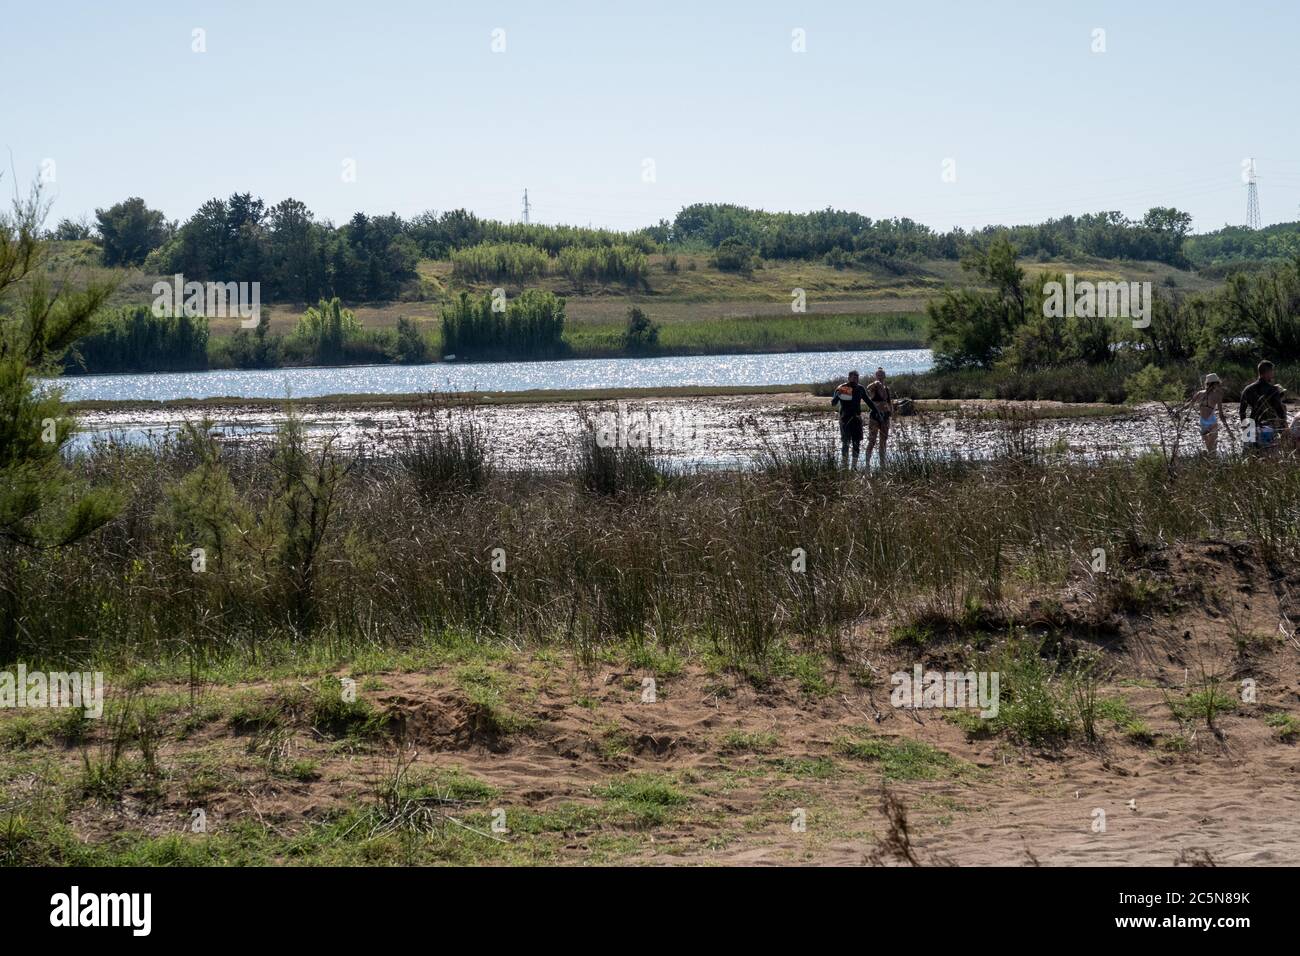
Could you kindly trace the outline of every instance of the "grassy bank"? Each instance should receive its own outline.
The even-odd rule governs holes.
[[[696,321],[661,324],[657,345],[636,353],[643,356],[710,355],[849,350],[877,350],[925,347],[928,324],[923,314],[896,313],[794,314],[779,316],[710,317]],[[625,357],[630,354],[623,344],[623,326],[614,322],[570,326],[564,335],[574,357]]]

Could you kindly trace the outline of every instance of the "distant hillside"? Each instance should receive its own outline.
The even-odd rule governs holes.
[[[1188,237],[1184,245],[1185,252],[1195,267],[1213,277],[1220,277],[1237,268],[1257,268],[1267,263],[1300,257],[1300,221],[1277,224],[1256,230],[1238,226],[1227,226],[1217,231]]]
[[[463,209],[412,216],[356,214],[341,226],[319,219],[301,203],[290,199],[271,205],[246,193],[208,201],[185,222],[169,223],[136,196],[97,213],[97,229],[61,222],[55,232],[72,260],[126,268],[129,286],[154,275],[184,274],[189,281],[259,281],[263,303],[303,303],[336,296],[349,303],[440,299],[450,285],[545,285],[576,294],[651,294],[680,268],[735,276],[747,287],[753,272],[780,264],[823,265],[850,273],[918,283],[982,249],[1000,235],[1009,238],[1025,261],[1065,263],[1093,260],[1153,262],[1184,271],[1203,267],[1220,279],[1230,266],[1300,255],[1300,224],[1292,223],[1253,232],[1233,227],[1198,236],[1190,234],[1191,216],[1172,207],[1154,207],[1137,220],[1109,210],[1037,223],[940,232],[908,218],[877,220],[852,211],[772,212],[728,204],[696,204],[683,208],[674,219],[629,231],[503,222],[478,217]],[[699,298],[716,299],[716,290],[704,289]],[[429,269],[427,262],[447,263],[447,269]]]

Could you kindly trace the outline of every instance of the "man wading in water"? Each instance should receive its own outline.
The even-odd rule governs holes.
[[[873,424],[878,417],[878,412],[866,390],[859,382],[859,373],[855,370],[849,373],[847,382],[837,386],[833,393],[832,402],[839,409],[842,467],[848,467],[850,444],[852,448],[852,468],[857,469],[863,432],[862,409],[863,402],[868,407]]]
[[[1245,447],[1247,451],[1259,452],[1267,450],[1272,446],[1279,433],[1286,425],[1286,411],[1282,396],[1285,390],[1273,383],[1275,373],[1272,361],[1263,360],[1257,366],[1258,378],[1242,391],[1239,412],[1240,418],[1245,422],[1253,422],[1253,432],[1246,426]]]
[[[866,462],[868,466],[874,448],[879,437],[879,468],[884,469],[890,420],[894,410],[891,393],[885,382],[886,375],[882,367],[875,372],[873,381],[867,386],[867,394],[877,414],[872,415],[868,428],[868,443],[866,453]]]

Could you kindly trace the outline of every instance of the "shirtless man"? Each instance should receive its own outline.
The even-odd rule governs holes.
[[[1198,406],[1200,422],[1200,433],[1209,454],[1215,454],[1220,430],[1228,427],[1228,420],[1223,404],[1226,397],[1226,389],[1216,373],[1208,373],[1204,379],[1203,388],[1194,394],[1189,404]]]
[[[1247,452],[1260,452],[1270,450],[1280,430],[1286,427],[1287,415],[1283,397],[1285,390],[1274,383],[1275,371],[1272,361],[1263,360],[1257,366],[1258,378],[1242,391],[1239,412],[1245,432],[1245,443]]]
[[[879,437],[879,459],[880,469],[885,467],[886,447],[891,417],[894,411],[891,392],[885,382],[886,376],[884,368],[878,368],[867,388],[867,393],[879,414],[870,418],[866,457],[867,463]]]

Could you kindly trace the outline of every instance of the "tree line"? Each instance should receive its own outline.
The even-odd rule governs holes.
[[[924,259],[960,260],[1005,236],[1024,256],[1044,260],[1085,257],[1156,261],[1180,268],[1227,269],[1238,262],[1287,260],[1300,253],[1300,223],[1284,223],[1256,231],[1234,227],[1192,236],[1190,215],[1173,207],[1154,207],[1136,220],[1113,210],[1051,219],[1041,223],[941,232],[907,218],[876,220],[855,212],[829,208],[805,213],[773,212],[730,204],[699,203],[684,207],[673,220],[630,231],[485,220],[463,209],[422,213],[412,218],[358,213],[341,226],[318,219],[302,202],[290,198],[270,206],[246,192],[210,199],[183,223],[171,222],[137,196],[96,212],[94,224],[63,219],[49,237],[69,240],[93,238],[101,248],[105,266],[140,266],[159,275],[180,272],[199,281],[261,281],[266,300],[305,302],[336,295],[350,302],[395,299],[417,278],[416,263],[422,258],[454,261],[458,274],[468,279],[529,278],[552,271],[580,280],[639,282],[649,253],[682,250],[712,250],[723,267],[759,259],[820,260],[841,267],[858,264],[894,267]]]
[[[908,218],[875,220],[857,213],[831,209],[805,213],[775,213],[726,204],[694,204],[679,212],[670,229],[673,242],[699,245],[716,250],[725,243],[740,244],[765,259],[825,259],[832,264],[924,259],[957,259],[987,245],[997,236],[1007,236],[1024,254],[1043,258],[1088,256],[1158,261],[1185,268],[1188,264],[1182,248],[1191,228],[1191,215],[1169,207],[1153,207],[1141,220],[1130,220],[1117,211],[1056,218],[1037,225],[991,226],[969,232],[960,228],[941,233]]]
[[[1215,292],[1184,294],[1168,289],[1150,289],[1150,313],[1141,321],[1096,314],[1098,310],[1066,310],[1049,308],[1053,282],[1065,286],[1067,276],[1047,271],[1030,276],[1018,263],[1019,249],[1002,235],[964,260],[962,265],[978,279],[981,288],[950,289],[927,307],[937,370],[948,372],[975,369],[1023,372],[1076,365],[1099,366],[1120,358],[1163,367],[1193,362],[1201,364],[1224,362],[1251,365],[1261,357],[1287,362],[1300,360],[1300,256],[1253,272],[1236,272]]]

